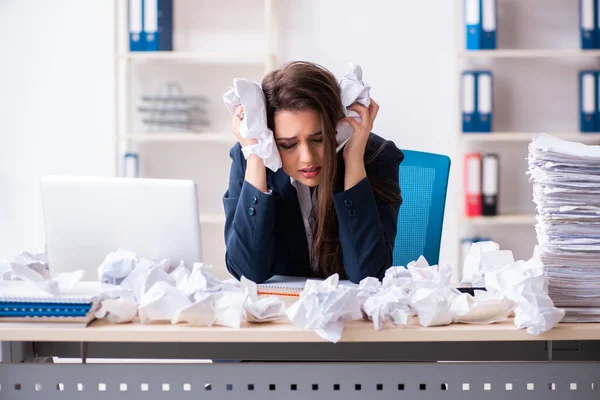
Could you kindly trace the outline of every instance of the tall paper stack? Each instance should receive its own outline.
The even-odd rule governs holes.
[[[529,146],[529,171],[530,179],[533,183],[533,199],[537,206],[537,222],[536,229],[539,246],[536,251],[544,266],[548,282],[548,292],[557,307],[565,308],[567,312],[563,322],[600,322],[600,146],[592,146],[561,140],[546,134],[535,135]]]

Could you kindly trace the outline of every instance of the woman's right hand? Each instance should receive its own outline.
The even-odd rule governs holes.
[[[243,119],[244,106],[240,105],[234,111],[232,126],[232,130],[241,146],[244,147],[248,145],[259,143],[256,139],[242,138],[239,131],[241,123]]]

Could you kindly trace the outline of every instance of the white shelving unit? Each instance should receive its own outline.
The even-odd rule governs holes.
[[[500,86],[512,80],[518,80],[523,66],[533,63],[539,67],[540,74],[544,74],[544,68],[555,65],[575,67],[581,63],[583,70],[600,61],[600,50],[582,50],[578,48],[522,48],[469,51],[465,49],[465,33],[463,13],[464,1],[456,0],[457,4],[456,78],[457,120],[457,158],[453,166],[458,188],[459,222],[458,230],[460,235],[466,232],[490,236],[494,239],[496,232],[502,231],[518,242],[523,235],[534,235],[533,227],[536,222],[536,214],[528,212],[504,213],[501,202],[498,216],[465,217],[464,213],[463,170],[463,162],[464,154],[469,151],[496,152],[500,148],[500,175],[507,166],[502,163],[502,152],[503,148],[525,157],[527,145],[532,139],[534,134],[544,132],[565,140],[574,141],[590,144],[600,144],[600,133],[583,133],[575,131],[522,131],[517,129],[479,133],[462,133],[461,74],[465,69],[497,69],[506,71],[501,80],[494,77],[494,98],[500,90],[504,90],[504,99],[511,97],[505,93],[512,88]],[[508,29],[506,25],[512,21],[502,21],[502,15],[510,14],[514,17],[519,7],[536,7],[515,1],[497,0],[498,8],[505,6],[504,13],[498,12],[498,44],[502,46],[502,29]],[[578,126],[577,105],[569,103],[564,105],[573,110],[573,127]],[[494,102],[494,125],[498,126],[497,98]],[[547,88],[552,86],[557,75],[541,76],[548,79]],[[514,182],[526,179],[525,170],[519,171],[520,176],[514,176]],[[520,192],[517,196],[523,203],[532,197]],[[564,80],[574,83],[578,76],[569,76]],[[459,249],[457,265],[461,265],[462,260]],[[454,272],[460,276],[462,268],[458,267]],[[520,204],[531,210],[533,204]],[[572,70],[560,69],[554,70],[566,73]],[[508,35],[513,40],[517,36],[513,33]],[[548,119],[556,118],[550,111]],[[536,81],[536,89],[540,89],[540,82]],[[510,209],[516,209],[515,204],[511,204]],[[571,34],[579,36],[579,30]],[[533,22],[529,21],[528,26],[534,26]],[[554,1],[554,7],[561,4]],[[511,69],[511,73],[506,73],[507,68]],[[523,69],[530,74],[531,69]],[[569,42],[576,45],[574,39]],[[573,102],[575,96],[568,99]],[[455,244],[460,247],[460,240]],[[565,101],[561,98],[554,101]],[[563,123],[556,126],[567,126]],[[525,43],[533,43],[530,39]],[[506,117],[508,112],[501,114]],[[565,46],[564,42],[558,46]],[[548,45],[554,44],[551,40]],[[596,68],[600,69],[599,62]]]
[[[503,215],[491,216],[463,217],[464,222],[476,225],[525,225],[529,226],[536,223],[536,214],[501,214]]]
[[[182,25],[178,25],[177,10],[174,14],[174,51],[129,52],[127,21],[127,0],[115,0],[115,25],[114,62],[115,84],[115,129],[114,174],[118,177],[121,173],[122,156],[129,151],[139,151],[145,167],[139,170],[151,171],[152,177],[174,177],[194,179],[199,188],[200,208],[200,219],[204,260],[220,269],[224,267],[224,255],[223,230],[225,219],[220,202],[215,193],[226,187],[227,182],[221,182],[228,174],[228,150],[235,142],[234,134],[221,128],[231,123],[223,120],[224,113],[217,116],[210,114],[211,124],[217,125],[219,129],[206,132],[144,132],[134,125],[134,109],[132,97],[139,94],[131,92],[138,66],[150,66],[143,77],[146,81],[155,79],[157,84],[164,76],[159,78],[152,74],[160,68],[165,69],[194,66],[202,69],[197,79],[214,80],[211,70],[220,79],[217,83],[210,82],[217,91],[221,90],[221,81],[226,78],[228,83],[223,83],[222,94],[226,91],[234,77],[246,77],[245,71],[253,71],[255,76],[261,71],[263,75],[274,69],[278,64],[276,53],[278,46],[278,0],[253,0],[254,4],[246,3],[236,8],[262,6],[264,10],[262,26],[257,18],[261,14],[255,13],[253,27],[232,25],[229,35],[243,35],[239,43],[239,52],[231,48],[231,41],[221,47],[221,40],[227,41],[227,27],[217,24],[206,26],[202,23],[198,28],[202,30],[213,28],[210,45],[218,50],[222,48],[227,51],[213,51],[209,49],[197,49],[187,43],[182,48],[178,47],[177,34],[186,39],[193,37],[177,29],[195,28],[196,18],[190,20],[180,13]],[[167,174],[162,172],[156,160],[144,155],[147,148],[153,151],[164,149],[174,156],[173,165],[185,158],[186,165],[196,165],[188,171],[180,167],[174,168]],[[222,5],[208,1],[202,2],[173,0],[173,8],[198,7],[193,11],[202,15],[206,9],[215,16],[228,9]],[[255,29],[251,32],[256,41],[252,43],[258,48],[251,51],[243,34],[244,30]],[[205,37],[192,32],[196,44],[205,44]],[[203,192],[203,188],[212,188],[209,207]],[[222,105],[222,100],[214,98],[211,103]],[[222,22],[232,18],[230,14],[223,15]],[[139,177],[147,177],[142,171]],[[193,151],[188,150],[192,146],[196,146]],[[216,96],[214,89],[211,95]]]
[[[465,133],[460,135],[460,140],[467,142],[530,142],[536,132],[492,132],[490,133]],[[575,141],[589,143],[594,143],[600,141],[600,133],[563,132],[544,132],[559,138],[570,141]]]
[[[131,64],[135,62],[189,62],[210,65],[255,65],[264,66],[264,74],[274,69],[278,62],[276,57],[278,24],[277,11],[277,0],[263,0],[264,8],[264,52],[212,52],[178,51],[138,52],[129,52],[127,47],[123,46],[123,38],[128,34],[126,21],[121,14],[126,13],[126,0],[115,0],[115,135],[116,150],[115,155],[115,175],[119,175],[123,143],[149,141],[215,141],[221,143],[233,143],[233,138],[225,140],[225,136],[231,136],[231,132],[215,133],[191,133],[183,132],[153,133],[143,133],[131,131],[131,123],[132,111],[129,106],[131,78]],[[177,0],[174,0],[174,7],[177,7]],[[174,22],[175,30],[178,26]]]
[[[121,136],[121,140],[132,142],[210,142],[228,144],[233,145],[235,142],[235,137],[229,133],[195,133],[183,132],[179,133],[175,132],[150,132],[148,133],[132,133]]]

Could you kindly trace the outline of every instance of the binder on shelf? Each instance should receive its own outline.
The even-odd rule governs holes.
[[[596,79],[595,84],[595,97],[594,95],[596,109],[595,116],[595,124],[594,128],[595,132],[600,132],[600,71],[596,71],[595,78]]]
[[[144,21],[145,51],[169,51],[173,50],[173,0],[144,0]]]
[[[465,29],[466,27],[466,50],[480,50],[482,47],[482,35],[481,12],[481,0],[465,0],[464,7]]]
[[[462,126],[463,132],[476,132],[475,126],[476,116],[475,112],[476,96],[476,76],[474,72],[469,71],[465,71],[462,75]]]
[[[497,154],[493,153],[487,153],[482,156],[482,162],[481,166],[482,170],[482,215],[487,216],[493,216],[498,214],[498,204],[499,182],[499,158]]]
[[[596,132],[596,124],[597,118],[596,116],[598,107],[597,106],[598,99],[597,92],[597,77],[598,73],[595,71],[580,71],[580,94],[579,98],[580,118],[580,128],[581,132]]]
[[[477,106],[476,113],[477,119],[475,125],[477,132],[491,132],[492,130],[493,91],[493,78],[491,72],[487,71],[482,71],[477,73],[477,80],[476,84],[477,92],[476,99],[477,97]]]
[[[124,177],[135,178],[139,177],[139,157],[137,153],[128,152],[124,154],[123,174],[121,175]]]
[[[481,0],[481,7],[482,39],[482,48],[486,50],[496,49],[496,41],[497,19],[497,4],[496,0]]]
[[[580,12],[579,19],[581,42],[581,49],[592,49],[596,48],[598,32],[598,28],[596,26],[598,22],[597,11],[597,0],[580,0]]]
[[[469,217],[480,216],[482,211],[481,202],[481,153],[467,153],[464,157],[465,166],[464,171],[464,182],[465,204],[465,215]]]
[[[143,51],[145,50],[143,30],[142,32],[143,24],[143,0],[129,0],[128,5],[128,20],[129,42],[129,50],[132,52]]]

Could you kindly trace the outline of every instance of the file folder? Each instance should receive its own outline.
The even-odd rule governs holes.
[[[596,132],[597,94],[597,72],[593,71],[580,71],[580,94],[579,98],[580,116],[580,128],[581,132]]]
[[[476,132],[475,125],[476,117],[475,113],[476,89],[475,91],[476,83],[476,77],[474,73],[466,70],[462,75],[462,97],[461,101],[462,113],[462,128],[463,132]]]
[[[493,153],[488,153],[483,155],[482,160],[482,215],[489,216],[497,215],[498,213],[499,174],[499,158],[497,154]]]
[[[596,132],[600,132],[600,71],[596,71],[595,76],[596,81],[595,82],[595,89],[594,97],[596,109],[595,116],[595,124],[594,131]]]
[[[476,130],[479,132],[491,132],[492,130],[493,91],[493,80],[491,72],[487,71],[477,72],[477,81],[476,85],[477,91],[477,106],[476,113],[477,119],[475,125]]]
[[[143,24],[143,0],[129,0],[128,7],[128,19],[129,41],[129,50],[133,52],[145,50],[144,37],[142,30]]]
[[[496,0],[481,0],[482,30],[482,48],[487,50],[496,49],[496,41],[497,19],[497,4]]]
[[[144,0],[144,27],[146,47],[146,51],[171,51],[173,48],[172,42],[173,30],[173,4],[172,0]]]
[[[581,49],[592,49],[596,48],[596,36],[598,35],[596,26],[598,21],[596,13],[597,4],[597,0],[580,0],[580,12],[579,21],[580,25],[581,45]]]
[[[481,14],[481,5],[480,0],[465,0],[464,6],[465,10],[464,9],[466,32],[466,46],[467,50],[478,50],[482,48],[482,37]]]
[[[469,217],[480,216],[481,212],[481,153],[467,153],[464,157],[465,164],[464,173],[465,210],[465,215]]]

